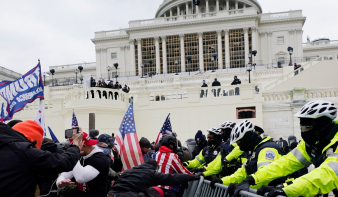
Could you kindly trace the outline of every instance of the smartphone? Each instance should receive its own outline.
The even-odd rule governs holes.
[[[65,138],[67,139],[72,138],[73,134],[73,129],[66,129],[65,132]]]

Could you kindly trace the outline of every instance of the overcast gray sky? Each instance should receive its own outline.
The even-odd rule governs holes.
[[[8,68],[23,74],[36,65],[38,58],[40,58],[43,71],[47,71],[49,66],[79,63],[84,62],[96,62],[94,44],[90,41],[94,36],[94,31],[111,30],[128,27],[128,22],[132,20],[148,19],[153,18],[158,7],[164,0],[28,0],[0,0],[0,66]],[[264,13],[273,12],[278,12],[301,9],[307,18],[304,28],[303,40],[304,42],[308,34],[312,40],[321,37],[327,37],[333,40],[338,40],[337,10],[338,6],[338,0],[258,0],[262,7]]]

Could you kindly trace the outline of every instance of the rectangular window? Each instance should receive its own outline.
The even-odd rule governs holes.
[[[111,53],[111,59],[116,59],[117,58],[117,54],[115,53]]]
[[[277,37],[277,43],[279,44],[283,44],[284,42],[284,37]]]
[[[256,118],[256,112],[255,107],[243,107],[239,108],[236,108],[236,113],[237,119],[243,119]]]

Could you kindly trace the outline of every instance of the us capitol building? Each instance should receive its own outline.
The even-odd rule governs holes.
[[[300,10],[272,13],[264,13],[262,7],[257,0],[202,0],[198,6],[193,4],[191,0],[164,0],[156,12],[154,19],[129,21],[129,28],[116,30],[95,32],[95,36],[91,41],[95,44],[96,62],[54,66],[49,67],[55,73],[47,72],[45,95],[45,112],[46,126],[50,126],[60,140],[64,140],[64,130],[70,128],[73,108],[75,110],[79,123],[85,130],[96,128],[102,133],[117,133],[124,114],[130,102],[134,100],[134,112],[138,137],[146,137],[152,141],[156,139],[166,117],[170,113],[173,130],[178,133],[178,137],[183,141],[194,136],[199,129],[206,133],[206,129],[219,126],[227,120],[239,122],[243,119],[249,119],[259,126],[263,127],[266,135],[276,138],[294,135],[300,139],[299,119],[292,117],[308,100],[320,99],[329,100],[338,105],[338,81],[335,75],[338,71],[338,42],[325,38],[303,42],[303,25],[307,21]],[[128,93],[114,89],[94,88],[84,84],[89,75],[97,81],[101,79],[119,81],[121,85],[128,85],[132,90]],[[39,103],[35,102],[26,106],[25,110],[16,114],[13,119],[33,119]],[[235,75],[242,81],[242,85],[230,85]],[[215,78],[222,84],[218,87],[210,87]],[[203,79],[209,87],[201,88]],[[293,62],[302,66],[294,70]],[[105,91],[108,97],[98,94]],[[118,94],[117,100],[111,96]],[[89,112],[92,117],[89,121]],[[79,66],[83,68],[80,73]],[[73,73],[76,68],[78,73]]]

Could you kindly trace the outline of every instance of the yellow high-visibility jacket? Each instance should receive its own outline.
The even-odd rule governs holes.
[[[204,172],[203,173],[205,177],[208,176],[215,175],[221,172],[222,170],[222,156],[220,152],[217,157],[210,163],[205,167],[206,171]],[[235,143],[231,145],[235,147],[226,157],[226,158],[229,162],[233,160],[234,159],[236,159],[243,154],[243,151],[240,150],[238,145]],[[245,157],[244,159],[243,157],[242,162],[245,163],[246,161]]]
[[[294,180],[292,184],[286,185],[283,189],[288,197],[299,196],[303,196],[307,197],[314,196],[318,194],[325,194],[331,192],[333,189],[338,188],[338,149],[334,150],[330,147],[334,145],[338,140],[338,133],[336,133],[334,137],[328,145],[323,149],[322,154],[328,156],[325,160],[319,167],[307,174]],[[306,143],[302,140],[298,146],[289,153],[277,161],[273,162],[267,166],[263,169],[259,169],[253,176],[255,180],[256,184],[261,185],[261,183],[269,182],[277,178],[285,176],[299,170],[312,164],[311,159],[309,155],[306,150]],[[333,129],[337,130],[336,124]],[[332,154],[328,155],[330,151],[331,148],[331,153]]]
[[[258,153],[257,166],[257,170],[259,170],[274,162],[282,157],[279,153],[275,148],[264,148]],[[246,179],[250,174],[248,175],[245,168],[245,164],[240,168],[233,174],[229,176],[223,177],[222,180],[224,185],[230,185],[230,183],[239,183]],[[263,181],[256,185],[250,187],[256,189],[261,187],[263,185],[268,185],[270,181]],[[258,146],[259,145],[266,142],[270,141],[270,137],[266,137],[262,142],[255,147],[254,152]]]

